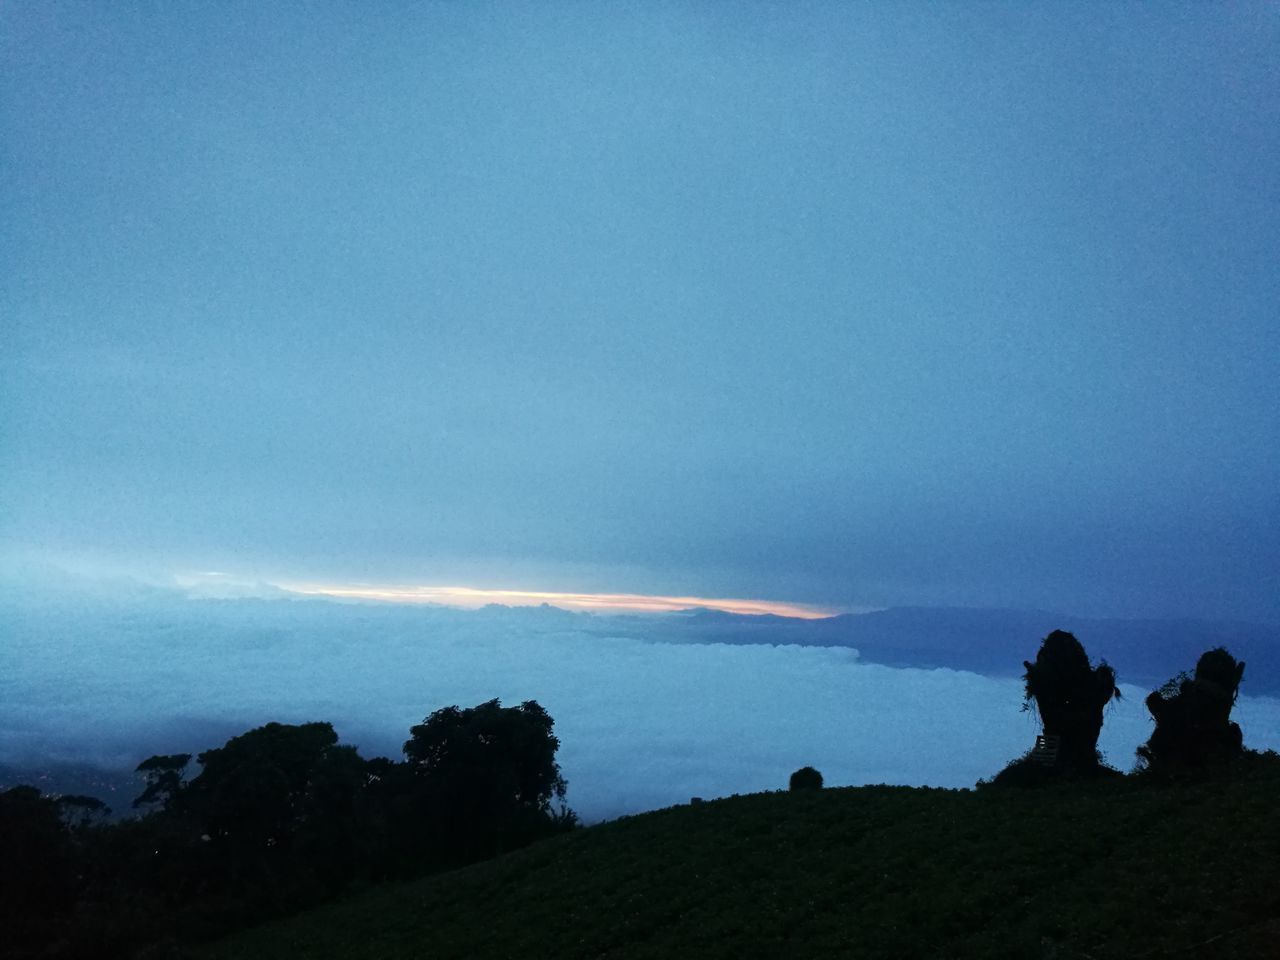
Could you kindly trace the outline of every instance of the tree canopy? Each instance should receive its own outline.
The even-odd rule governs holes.
[[[1193,675],[1181,674],[1147,697],[1146,705],[1157,725],[1147,743],[1137,749],[1140,765],[1147,770],[1166,772],[1202,767],[1238,758],[1244,753],[1242,730],[1229,718],[1244,674],[1245,662],[1236,660],[1223,646],[1202,653]]]
[[[1024,661],[1026,698],[1035,703],[1042,721],[1045,736],[1056,740],[1055,765],[1082,773],[1098,767],[1097,744],[1103,722],[1103,709],[1110,700],[1120,696],[1114,670],[1104,661],[1094,668],[1081,642],[1072,633],[1056,630],[1045,637],[1034,662]]]
[[[434,712],[419,725],[412,727],[403,751],[419,776],[457,801],[493,809],[512,805],[543,814],[550,812],[552,799],[563,802],[567,786],[555,758],[560,742],[552,732],[554,721],[536,701],[527,701],[516,707],[504,708],[496,698],[472,708],[447,707]]]

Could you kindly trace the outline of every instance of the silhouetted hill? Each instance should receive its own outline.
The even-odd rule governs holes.
[[[382,889],[230,939],[203,954],[208,960],[525,957],[744,957],[987,958],[1272,957],[1280,925],[1280,822],[1273,814],[1280,778],[1274,758],[1240,779],[1178,786],[1122,780],[1035,790],[957,791],[880,787],[753,795],[673,808],[592,827],[459,871]]]

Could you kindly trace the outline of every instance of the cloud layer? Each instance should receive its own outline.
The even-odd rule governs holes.
[[[839,648],[662,642],[672,629],[661,617],[618,620],[627,635],[611,635],[607,620],[547,608],[458,610],[341,604],[321,601],[189,600],[158,594],[118,602],[0,605],[4,632],[13,638],[0,655],[0,763],[50,759],[131,767],[151,752],[205,749],[262,722],[327,720],[367,755],[396,755],[409,726],[443,705],[536,699],[555,717],[571,805],[590,821],[705,797],[783,788],[791,771],[805,764],[819,768],[831,785],[892,783],[963,787],[995,772],[1030,745],[1037,730],[1034,714],[1022,711],[1019,681],[944,669],[898,669],[859,662],[854,651]],[[1124,769],[1150,729],[1139,688],[1126,687],[1124,700],[1110,707],[1101,745],[1111,762]],[[1245,697],[1236,710],[1250,746],[1280,746],[1280,700]]]

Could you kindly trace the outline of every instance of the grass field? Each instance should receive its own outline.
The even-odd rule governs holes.
[[[751,795],[668,809],[595,826],[472,867],[404,884],[379,888],[214,945],[199,955],[224,960],[259,958],[396,958],[761,957],[1006,957],[1011,958],[1280,957],[1280,763],[1259,761],[1228,780],[1156,785],[1129,778],[1032,790],[959,791],[881,787]]]

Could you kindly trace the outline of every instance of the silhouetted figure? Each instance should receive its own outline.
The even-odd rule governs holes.
[[[821,772],[810,766],[806,766],[797,770],[790,775],[789,786],[790,791],[803,790],[817,790],[823,787],[823,778]]]
[[[1236,661],[1225,648],[1219,647],[1201,654],[1193,676],[1181,675],[1147,697],[1146,704],[1156,723],[1156,728],[1148,742],[1137,749],[1138,756],[1148,769],[1167,772],[1226,762],[1244,754],[1241,728],[1229,718],[1237,697],[1245,666],[1244,661]]]

